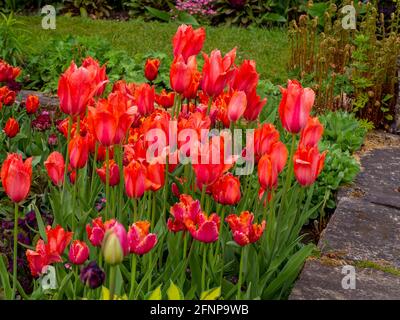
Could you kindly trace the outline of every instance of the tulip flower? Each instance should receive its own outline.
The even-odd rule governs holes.
[[[255,61],[251,60],[244,60],[242,64],[237,68],[235,68],[232,80],[230,86],[232,90],[239,91],[243,91],[247,94],[255,91],[259,78],[259,76],[256,70],[256,65]]]
[[[58,255],[61,260],[61,257],[71,240],[72,240],[73,232],[68,232],[63,229],[59,224],[55,228],[51,228],[49,224],[46,228],[47,244],[48,248],[47,250],[53,254]]]
[[[233,93],[230,101],[228,105],[228,117],[231,122],[237,122],[241,117],[244,113],[247,105],[247,100],[245,92],[241,91],[238,91]]]
[[[192,56],[196,56],[201,50],[203,46],[206,36],[204,27],[194,30],[191,25],[180,25],[176,33],[173,38],[173,49],[174,57],[180,56],[181,54],[185,62]]]
[[[105,272],[97,265],[96,261],[91,261],[87,266],[83,268],[80,274],[80,280],[85,284],[91,289],[95,289],[99,287],[104,283],[105,279]]]
[[[229,225],[232,231],[234,241],[241,246],[245,246],[251,243],[257,242],[263,234],[266,224],[265,220],[260,224],[253,224],[254,215],[248,211],[244,211],[238,216],[234,214],[229,215],[225,220]]]
[[[88,259],[89,255],[89,249],[85,242],[78,240],[74,240],[71,245],[70,247],[69,254],[69,259],[72,263],[76,265],[80,265],[82,264]]]
[[[16,96],[16,92],[12,90],[11,90],[6,86],[4,86],[0,88],[0,102],[5,105],[8,106],[12,105],[15,101]]]
[[[288,151],[285,145],[285,144],[280,141],[278,141],[272,145],[269,154],[270,156],[273,161],[273,163],[276,167],[277,171],[278,174],[282,172],[286,164],[288,156]]]
[[[299,82],[295,80],[289,80],[287,89],[281,87],[282,98],[279,107],[279,113],[282,125],[288,132],[295,134],[300,132],[306,125],[311,110],[314,103],[315,95],[314,91],[309,88],[303,88]]]
[[[209,56],[203,53],[204,63],[202,74],[201,87],[204,92],[210,97],[215,97],[221,94],[233,74],[233,70],[230,69],[235,60],[236,54],[236,48],[227,53],[223,59],[219,50],[213,50]]]
[[[124,167],[124,171],[125,191],[128,197],[133,198],[138,198],[142,197],[144,193],[148,188],[150,184],[146,177],[147,173],[146,167],[141,163],[133,159],[128,165],[129,166]]]
[[[161,93],[155,95],[155,99],[156,103],[166,109],[169,108],[171,108],[174,104],[175,94],[176,93],[172,92],[167,93],[165,89],[162,89]]]
[[[6,62],[2,60],[0,60],[0,82],[10,82],[15,80],[19,75],[21,71],[21,69],[17,67],[14,67],[10,65]]]
[[[211,243],[217,241],[219,236],[220,219],[221,218],[214,213],[207,217],[204,212],[199,212],[194,216],[190,216],[186,217],[184,221],[186,229],[188,230],[193,238],[201,242],[207,243]]]
[[[44,242],[41,238],[37,243],[35,250],[36,251],[28,249],[26,252],[26,255],[30,270],[33,277],[36,277],[40,275],[44,272],[44,267],[50,264],[49,258],[46,251]]]
[[[254,88],[254,90],[246,94],[247,100],[247,106],[245,111],[243,115],[244,118],[249,121],[254,121],[257,119],[263,108],[266,104],[267,102],[267,98],[265,98],[261,100],[261,97],[257,95],[257,92]]]
[[[113,266],[121,263],[126,255],[128,254],[129,250],[129,245],[126,231],[123,225],[118,222],[116,222],[111,228],[106,231],[103,241],[102,246],[102,251],[104,258],[105,262]]]
[[[24,163],[21,155],[17,154],[8,154],[8,155],[1,168],[1,180],[4,190],[8,196],[13,202],[18,203],[25,199],[28,195],[30,190],[31,185],[32,171],[32,158],[26,159]]]
[[[200,202],[199,200],[195,200],[189,195],[181,194],[179,198],[180,202],[176,203],[171,207],[170,212],[173,218],[169,218],[167,224],[169,230],[173,232],[185,231],[186,227],[184,221],[188,217],[193,217],[197,215],[201,212]]]
[[[60,101],[60,108],[63,113],[73,116],[83,114],[89,101],[95,94],[101,85],[97,83],[96,84],[95,79],[97,76],[97,72],[96,68],[90,67],[87,68],[83,66],[78,68],[74,62],[71,62],[71,64],[67,70],[60,77],[58,85],[58,94]]]
[[[110,186],[114,186],[118,185],[120,181],[120,177],[119,168],[117,164],[116,164],[114,160],[110,160],[109,163],[108,167],[109,175],[109,184]],[[107,166],[105,162],[101,168],[97,168],[96,171],[100,178],[103,183],[106,183],[106,174]]]
[[[274,161],[272,158],[269,154],[266,154],[260,158],[258,165],[258,176],[259,182],[262,188],[265,189],[270,189],[275,188],[278,182],[278,174],[277,167],[274,163]]]
[[[37,110],[40,104],[39,97],[35,95],[29,95],[26,100],[25,104],[26,110],[28,114],[34,114]]]
[[[149,233],[150,223],[147,221],[138,221],[132,225],[129,229],[128,234],[129,249],[130,253],[135,253],[133,254],[141,255],[145,254],[151,250],[155,246],[157,242],[157,235],[153,233]]]
[[[157,78],[159,66],[160,66],[160,60],[158,59],[147,59],[145,65],[144,74],[145,72],[145,77],[151,82],[155,80]]]
[[[9,118],[6,123],[4,129],[4,131],[7,136],[7,137],[12,138],[16,136],[19,132],[19,125],[17,121],[13,118]]]
[[[305,148],[300,146],[300,147],[296,152],[293,158],[294,164],[294,170],[295,176],[299,184],[303,186],[308,186],[314,183],[323,168],[326,155],[326,151],[321,154],[319,152],[318,147]]]
[[[86,225],[86,228],[87,236],[92,245],[96,247],[101,246],[104,236],[106,229],[105,225],[103,224],[101,216],[97,218],[92,220],[92,226],[89,224]]]
[[[318,117],[310,117],[307,122],[305,128],[301,131],[301,135],[299,145],[305,148],[311,148],[317,145],[323,134],[324,129],[322,125],[319,121]]]
[[[228,173],[221,177],[213,184],[211,188],[213,197],[215,201],[221,204],[226,205],[236,205],[240,201],[241,197],[240,186],[240,182],[238,178]]]
[[[155,162],[147,165],[146,171],[147,173],[146,177],[150,184],[148,188],[153,191],[156,191],[163,187],[165,182],[165,165],[157,162]]]
[[[82,67],[94,70],[93,72],[95,73],[93,82],[97,85],[97,88],[95,92],[94,91],[94,96],[101,96],[105,89],[107,81],[108,83],[108,78],[106,74],[106,66],[104,65],[100,68],[99,62],[92,58],[92,57],[88,57],[84,59],[82,63]]]
[[[65,167],[64,159],[61,153],[55,151],[53,152],[52,152],[44,163],[44,165],[50,178],[54,185],[58,186],[62,185],[64,181],[64,177]]]
[[[83,137],[79,134],[76,134],[71,140],[68,146],[69,150],[69,154],[70,164],[73,169],[79,169],[83,168],[86,164],[88,160],[89,150],[88,140],[87,137]]]
[[[197,66],[196,57],[192,56],[188,58],[187,63],[181,55],[176,57],[175,58],[171,66],[170,71],[170,84],[172,89],[176,92],[182,94],[186,92],[193,84],[193,79],[197,74]]]
[[[273,124],[266,123],[254,130],[254,151],[257,162],[264,154],[271,152],[272,145],[279,141],[280,134]]]
[[[154,87],[146,83],[143,84],[136,88],[135,93],[135,99],[139,114],[143,116],[145,116],[151,114],[154,110],[155,95],[155,91]]]

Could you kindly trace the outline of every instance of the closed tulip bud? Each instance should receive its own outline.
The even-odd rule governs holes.
[[[7,137],[12,138],[16,136],[19,132],[19,125],[17,121],[13,118],[9,118],[4,128],[4,131],[7,136]]]
[[[120,177],[119,168],[117,164],[116,164],[114,160],[110,160],[109,163],[108,169],[109,173],[109,184],[110,186],[114,186],[118,185],[120,181]],[[96,169],[96,171],[100,178],[103,183],[106,183],[106,172],[107,168],[106,163],[105,164],[104,162],[103,167]]]
[[[71,245],[70,247],[69,254],[69,259],[72,263],[76,265],[80,265],[82,264],[88,259],[89,255],[89,249],[85,242],[78,240],[74,240]]]
[[[105,272],[97,265],[96,261],[92,261],[84,268],[82,270],[80,274],[80,280],[91,289],[95,289],[99,287],[104,283],[105,279]]]
[[[306,148],[310,148],[318,145],[318,143],[321,138],[323,134],[324,129],[322,125],[319,121],[318,117],[313,117],[315,118],[310,117],[307,122],[307,123],[305,127],[301,132],[301,136],[299,145]]]
[[[115,265],[119,264],[123,261],[124,257],[129,251],[129,246],[128,242],[127,233],[123,225],[117,222],[116,222],[113,227],[107,230],[105,234],[102,246],[102,251],[104,258],[105,262],[111,265]]]
[[[283,88],[280,89],[282,94],[282,99],[279,106],[279,114],[283,127],[289,132],[295,134],[300,132],[306,125],[311,110],[314,103],[315,95],[314,91],[309,88],[303,88],[299,82],[295,80],[289,80],[287,89]]]
[[[8,154],[8,155],[1,168],[1,172],[0,176],[2,185],[4,190],[8,196],[13,202],[18,203],[25,199],[28,195],[30,190],[31,185],[32,171],[32,158],[26,159],[24,163],[21,155],[17,154]]]
[[[40,102],[38,96],[33,95],[29,95],[26,100],[25,104],[26,110],[28,114],[33,114],[36,112],[39,107]]]
[[[187,91],[192,84],[193,78],[197,73],[197,66],[196,57],[192,56],[188,58],[187,63],[182,56],[177,56],[179,57],[175,57],[170,69],[170,84],[172,89],[178,93],[182,94]]]
[[[154,110],[155,95],[155,91],[154,87],[146,83],[143,84],[136,88],[135,93],[135,98],[136,104],[138,109],[137,109],[140,114],[140,115],[145,116],[151,114]]]
[[[160,64],[160,60],[158,59],[147,59],[145,65],[145,77],[150,81],[152,81],[156,79],[157,77]]]
[[[258,177],[260,185],[264,190],[268,189],[268,190],[273,188],[276,187],[278,180],[278,174],[276,165],[274,165],[272,157],[268,154],[264,154],[266,155],[262,156],[258,164]]]
[[[64,180],[64,176],[65,166],[64,159],[61,153],[55,151],[53,152],[52,152],[44,163],[44,165],[50,178],[54,185],[59,186],[63,184]]]
[[[133,198],[138,198],[142,197],[145,191],[146,191],[150,184],[146,177],[147,173],[146,167],[142,164],[136,160],[132,160],[124,169],[125,191],[128,197]]]
[[[235,205],[240,201],[241,197],[240,187],[240,183],[239,179],[231,174],[226,174],[218,179],[211,187],[213,197],[215,201],[221,204],[226,205]]]
[[[82,137],[82,136],[78,134],[73,138],[72,138],[70,142],[68,147],[69,149],[69,154],[71,167],[74,169],[79,169],[83,168],[86,164],[88,159],[89,152],[89,148],[87,136],[86,137]]]
[[[172,107],[174,104],[175,94],[176,93],[172,92],[167,93],[165,89],[163,89],[160,94],[156,94],[155,96],[155,100],[157,104],[167,109],[168,108]]]
[[[245,111],[247,104],[247,100],[245,92],[241,91],[236,91],[238,92],[234,92],[228,105],[228,117],[231,122],[236,122],[241,118]]]

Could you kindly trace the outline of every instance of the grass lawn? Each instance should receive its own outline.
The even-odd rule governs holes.
[[[173,23],[146,22],[134,20],[126,22],[87,19],[81,18],[57,17],[56,30],[44,30],[41,26],[41,16],[18,16],[17,20],[23,23],[29,32],[24,50],[29,60],[29,53],[39,53],[52,38],[64,37],[68,35],[81,36],[99,36],[108,40],[117,49],[126,50],[127,54],[147,53],[153,51],[162,51],[172,57],[172,47],[171,40],[176,30],[178,25]],[[225,53],[237,45],[239,60],[246,59],[255,59],[262,79],[268,79],[275,83],[282,83],[286,81],[287,77],[286,67],[289,54],[288,44],[286,31],[279,29],[260,29],[256,28],[248,29],[233,27],[206,27],[207,37],[203,51],[208,53],[216,47]]]

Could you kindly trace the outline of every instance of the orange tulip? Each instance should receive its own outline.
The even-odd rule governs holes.
[[[4,128],[4,131],[7,136],[7,137],[12,138],[16,136],[19,132],[19,125],[17,121],[13,118],[9,118]]]
[[[167,109],[168,108],[172,107],[174,104],[175,94],[176,93],[172,92],[167,93],[165,89],[163,89],[160,94],[156,94],[155,96],[155,100],[157,104]]]
[[[192,26],[180,25],[176,33],[173,38],[173,49],[174,57],[180,56],[181,54],[185,62],[192,56],[196,56],[201,50],[203,46],[206,36],[204,28],[200,28],[195,30],[193,30]]]
[[[308,186],[314,183],[323,168],[326,155],[326,151],[321,154],[319,152],[318,147],[305,148],[300,146],[300,147],[296,152],[293,159],[294,163],[294,170],[295,176],[299,184],[303,186]]]
[[[322,125],[319,121],[318,117],[310,117],[307,122],[306,126],[305,127],[301,132],[301,136],[300,140],[299,145],[306,148],[310,148],[316,146],[321,138],[323,134],[324,129]]]
[[[194,56],[189,57],[186,62],[182,56],[183,55],[178,55],[180,56],[175,57],[171,66],[170,71],[170,84],[172,89],[178,93],[182,94],[189,89],[192,84],[193,86],[193,77],[195,77],[197,73],[197,66],[196,57]]]
[[[55,151],[53,152],[52,152],[44,163],[44,165],[51,180],[56,186],[59,186],[63,184],[64,180],[64,176],[65,166],[64,159],[61,153]]]
[[[154,111],[155,91],[154,87],[146,83],[143,84],[136,88],[135,93],[135,101],[140,115],[145,116],[150,114]]]
[[[91,68],[93,69],[95,74],[94,77],[94,82],[97,86],[95,93],[94,91],[94,96],[101,96],[105,89],[107,81],[108,83],[108,78],[106,74],[106,67],[104,64],[101,68],[99,62],[92,58],[92,57],[88,57],[82,61],[82,67],[84,67],[88,69]]]
[[[237,122],[241,117],[244,113],[247,105],[247,100],[246,95],[244,91],[237,91],[232,94],[230,101],[228,105],[228,117],[231,122]]]
[[[145,77],[150,81],[152,81],[156,79],[158,74],[158,70],[160,65],[160,60],[158,59],[147,59],[145,65],[144,74],[145,72]]]
[[[133,159],[124,169],[125,191],[128,197],[133,198],[138,198],[142,197],[145,191],[149,188],[150,184],[146,177],[147,171],[145,166],[141,163]]]
[[[110,160],[108,168],[107,167],[106,162],[104,162],[103,166],[100,168],[96,169],[96,171],[100,178],[103,183],[106,183],[106,170],[108,169],[109,173],[109,184],[110,186],[114,186],[118,185],[120,181],[120,177],[119,168],[117,164],[116,164],[114,160]]]
[[[226,219],[232,231],[234,241],[241,246],[245,246],[251,243],[257,242],[261,237],[265,229],[266,224],[265,220],[260,224],[253,224],[254,215],[248,211],[244,211],[238,216],[234,214],[229,215]]]
[[[288,132],[293,133],[298,133],[304,128],[306,124],[311,110],[314,103],[315,95],[314,91],[309,88],[303,88],[299,82],[295,80],[288,80],[288,89],[280,88],[282,95],[282,99],[279,106],[279,113],[281,121],[283,126]]]
[[[26,110],[28,114],[34,114],[37,110],[39,106],[40,102],[38,96],[34,95],[29,95],[26,100],[25,104]]]
[[[255,61],[251,60],[244,60],[241,66],[235,68],[232,81],[230,85],[231,89],[238,91],[243,91],[247,94],[254,91],[256,88],[259,78],[256,68]]]
[[[88,141],[87,137],[82,137],[82,136],[78,134],[73,137],[70,142],[68,147],[69,149],[70,164],[73,169],[79,169],[83,168],[86,164],[88,159],[89,152],[89,148]]]
[[[213,50],[209,56],[203,52],[204,64],[202,74],[201,87],[204,92],[210,97],[215,97],[221,94],[227,84],[230,80],[233,74],[234,70],[231,70],[231,67],[234,63],[236,55],[236,48],[227,53],[223,59],[219,50]]]
[[[240,201],[241,197],[240,186],[240,182],[238,178],[229,173],[222,176],[213,184],[211,188],[213,197],[215,201],[221,204],[226,205],[236,205]]]
[[[18,203],[25,199],[28,195],[30,190],[31,185],[32,171],[32,158],[27,159],[23,163],[22,156],[18,154],[13,153],[8,155],[6,159],[3,163],[1,170],[1,180],[4,190],[8,196],[13,202]]]
[[[247,101],[247,106],[245,111],[243,115],[244,118],[249,121],[253,121],[257,119],[263,108],[266,104],[267,102],[267,98],[265,98],[261,100],[261,97],[257,95],[257,92],[255,88],[254,90],[248,93],[246,93]]]

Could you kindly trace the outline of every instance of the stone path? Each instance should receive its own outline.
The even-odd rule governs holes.
[[[318,246],[321,251],[321,256],[307,261],[303,270],[291,293],[289,299],[400,299],[400,138],[398,147],[374,150],[364,155],[361,159],[362,171],[358,176],[353,186],[340,191],[338,197],[338,206],[321,237]],[[352,265],[355,269],[355,289],[344,289],[341,282],[347,273],[342,273],[344,265]]]

